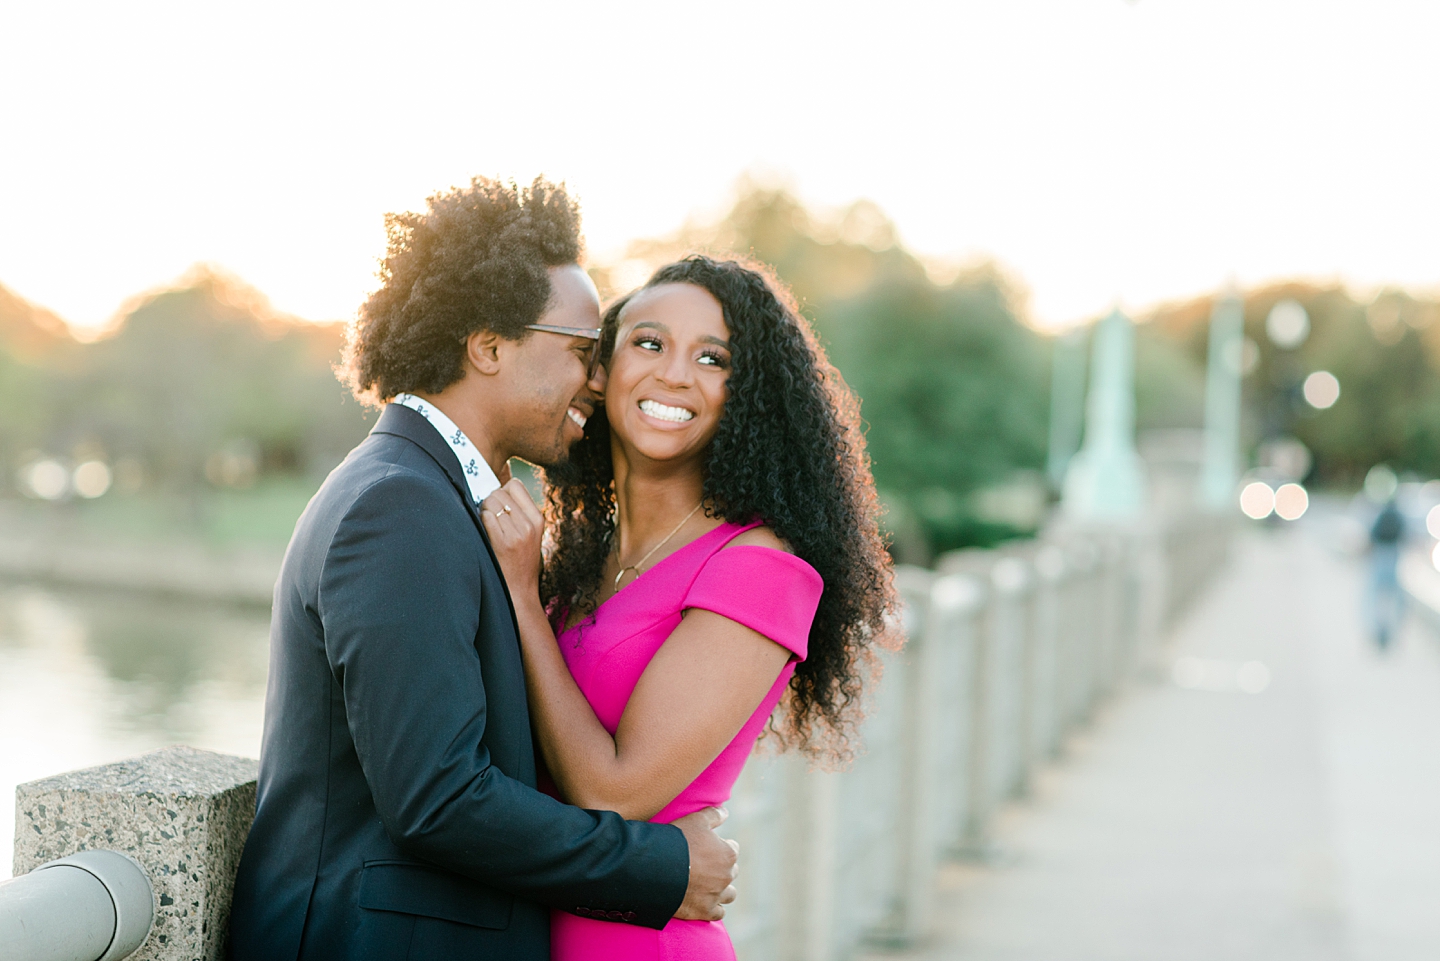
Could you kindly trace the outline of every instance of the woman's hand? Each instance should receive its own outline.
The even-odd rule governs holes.
[[[544,530],[543,517],[522,482],[512,478],[483,502],[481,516],[508,587],[517,604],[524,598],[533,596],[538,600],[538,584],[541,565],[541,542]]]

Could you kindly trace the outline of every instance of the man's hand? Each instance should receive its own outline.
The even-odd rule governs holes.
[[[733,885],[737,873],[738,842],[721,838],[714,832],[729,815],[722,809],[708,807],[673,822],[683,833],[689,847],[690,861],[689,883],[681,906],[675,915],[676,919],[717,921],[725,917],[724,905],[735,901],[736,891]]]

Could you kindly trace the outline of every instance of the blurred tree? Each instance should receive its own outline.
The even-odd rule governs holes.
[[[243,482],[261,471],[318,475],[333,466],[365,433],[363,413],[331,373],[344,334],[341,325],[308,324],[274,313],[261,295],[238,280],[204,267],[188,274],[179,287],[139,298],[111,334],[95,343],[48,351],[37,364],[25,368],[12,352],[0,353],[3,372],[3,391],[36,390],[44,399],[32,421],[6,415],[4,443],[13,450],[25,444],[59,457],[101,456],[139,460],[149,477],[167,487],[188,488],[205,481],[207,463],[220,454],[254,461],[249,467],[220,477],[211,469],[210,480]]]
[[[770,266],[788,285],[807,314],[815,308],[862,294],[876,285],[896,280],[922,281],[927,277],[923,264],[900,245],[893,226],[875,204],[861,200],[828,219],[809,211],[788,191],[743,178],[737,186],[737,200],[723,219],[715,224],[690,224],[671,236],[638,241],[629,246],[627,262],[651,269],[692,252],[747,255]],[[626,292],[607,269],[597,271],[603,293],[613,296]],[[625,278],[632,285],[642,282],[643,276]]]
[[[32,361],[53,356],[74,343],[64,322],[52,313],[29,303],[0,285],[0,350],[19,360]]]
[[[63,321],[51,313],[28,303],[0,285],[0,479],[1,491],[25,454],[44,445],[53,419],[58,373],[74,367],[79,346],[71,337]]]
[[[1399,470],[1440,477],[1440,304],[1385,290],[1365,305],[1339,286],[1287,282],[1251,291],[1245,295],[1245,328],[1251,360],[1244,387],[1251,449],[1264,441],[1287,436],[1299,438],[1313,453],[1311,484],[1355,488],[1372,465],[1384,462]],[[1204,358],[1209,301],[1208,297],[1159,308],[1150,326],[1174,348],[1199,362]],[[1292,298],[1305,308],[1311,325],[1307,338],[1294,348],[1277,347],[1266,334],[1266,321],[1276,302]],[[1316,409],[1305,400],[1302,387],[1307,376],[1323,369],[1335,375],[1341,386],[1340,400],[1328,409]]]
[[[1048,418],[1048,342],[1016,320],[1003,281],[991,270],[977,270],[942,288],[922,278],[893,279],[817,313],[818,327],[831,346],[835,363],[861,397],[876,480],[892,505],[918,520],[933,552],[990,542],[1021,533],[1015,526],[982,515],[972,495],[982,488],[1010,481],[1018,470],[1037,470],[1044,464]]]

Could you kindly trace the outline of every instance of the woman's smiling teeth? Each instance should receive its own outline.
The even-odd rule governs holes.
[[[647,399],[639,402],[639,408],[648,415],[662,420],[679,423],[691,420],[694,416],[693,412],[684,408],[669,406]]]

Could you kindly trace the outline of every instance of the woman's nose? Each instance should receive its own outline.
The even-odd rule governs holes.
[[[658,379],[671,386],[685,386],[691,383],[693,372],[688,358],[678,351],[672,351],[665,359],[657,373]]]

